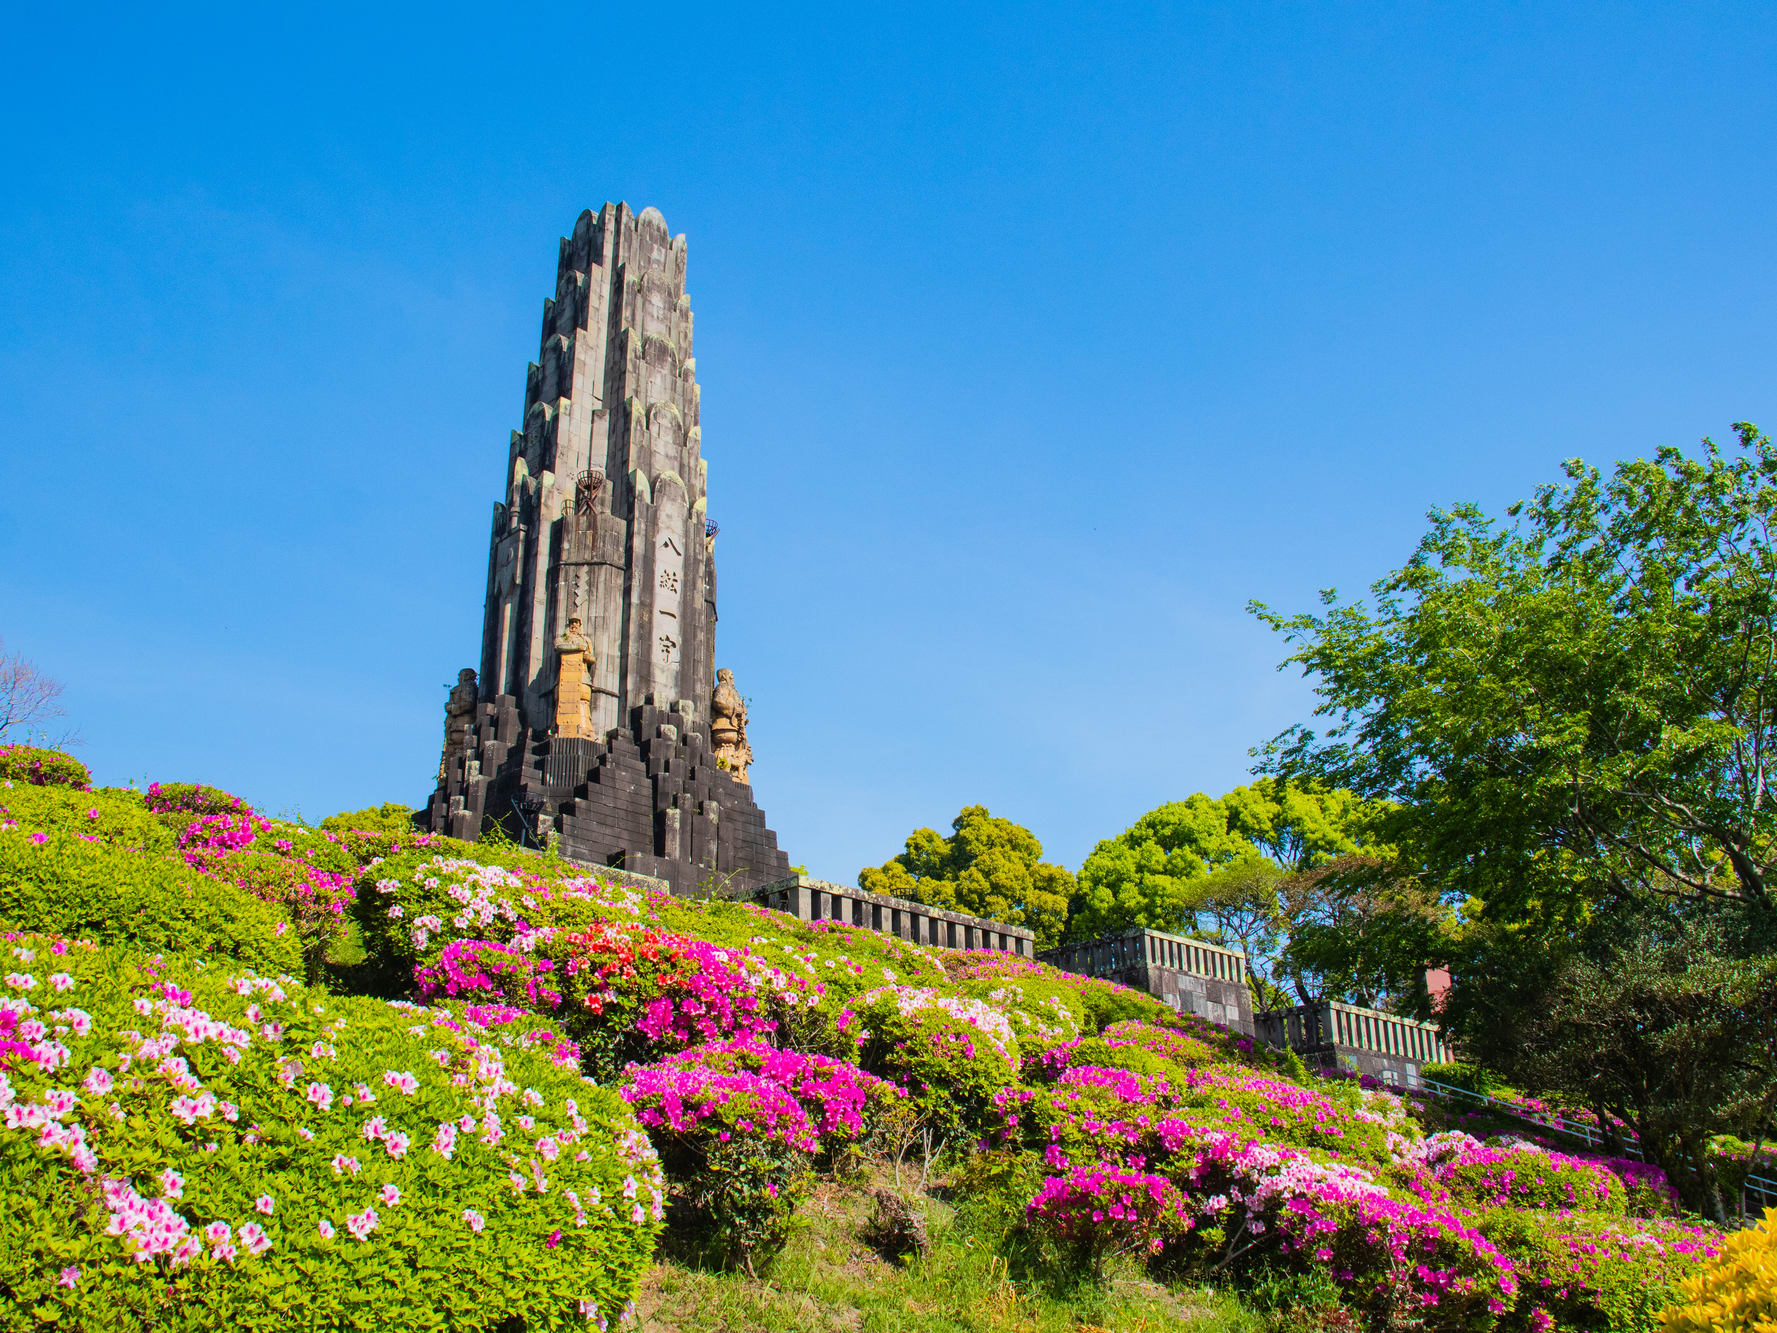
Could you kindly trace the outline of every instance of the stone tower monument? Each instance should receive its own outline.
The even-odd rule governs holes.
[[[703,884],[738,889],[784,877],[789,866],[752,797],[742,709],[727,673],[718,692],[715,665],[715,526],[708,521],[684,236],[672,237],[659,211],[609,204],[584,214],[561,245],[555,296],[544,304],[540,358],[528,370],[523,430],[511,433],[502,501],[494,503],[479,682],[463,677],[447,703],[441,778],[424,818],[434,831],[474,839],[488,818],[534,841],[557,833],[565,856],[668,879],[681,894]]]

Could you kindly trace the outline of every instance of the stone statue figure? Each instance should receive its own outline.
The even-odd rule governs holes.
[[[571,616],[555,644],[556,653],[555,716],[554,735],[564,738],[591,738],[593,734],[591,718],[592,676],[595,659],[589,638],[583,631],[581,618]]]
[[[445,730],[439,777],[441,784],[448,778],[453,761],[461,755],[465,749],[467,732],[472,727],[478,696],[475,669],[465,668],[460,671],[457,685],[450,690],[445,706]]]
[[[718,682],[712,695],[711,714],[711,734],[713,754],[718,767],[728,772],[740,782],[749,783],[748,770],[754,756],[746,735],[747,711],[744,700],[734,685],[732,670],[724,668],[717,672]]]

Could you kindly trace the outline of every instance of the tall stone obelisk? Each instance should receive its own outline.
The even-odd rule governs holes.
[[[431,828],[473,838],[489,817],[528,837],[558,832],[567,855],[668,878],[682,891],[713,880],[738,886],[787,874],[787,861],[752,800],[744,772],[718,765],[709,734],[715,677],[714,528],[709,526],[684,238],[671,236],[659,211],[608,204],[583,214],[561,245],[555,296],[545,302],[539,360],[528,368],[523,428],[510,436],[503,500],[494,505],[476,712],[455,755],[446,741],[445,775],[428,811]]]

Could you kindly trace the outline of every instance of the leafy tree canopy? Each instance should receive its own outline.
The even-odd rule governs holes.
[[[1381,828],[1413,879],[1463,911],[1460,928],[1435,933],[1455,976],[1445,1020],[1473,1054],[1533,1090],[1621,1116],[1636,1128],[1650,1157],[1667,1167],[1690,1205],[1719,1214],[1718,1186],[1702,1148],[1710,1134],[1769,1135],[1777,1097],[1777,892],[1777,817],[1771,790],[1777,756],[1777,558],[1770,543],[1777,502],[1777,449],[1749,423],[1736,424],[1737,451],[1706,441],[1695,458],[1669,448],[1602,473],[1577,461],[1499,524],[1471,505],[1431,513],[1431,528],[1406,566],[1373,585],[1368,605],[1323,593],[1323,613],[1288,616],[1253,607],[1295,646],[1289,659],[1314,679],[1326,732],[1293,728],[1263,751],[1267,773],[1349,789],[1385,805]],[[1352,935],[1329,928],[1292,943],[1304,964],[1336,970]],[[1416,927],[1399,913],[1384,923],[1398,938]]]
[[[1358,853],[1339,856],[1287,878],[1281,885],[1282,914],[1289,928],[1276,968],[1279,983],[1293,992],[1293,1000],[1306,1003],[1323,998],[1341,999],[1369,1007],[1389,1006],[1429,1018],[1431,1000],[1424,987],[1424,970],[1429,961],[1446,957],[1456,924],[1455,915],[1436,892],[1402,872],[1399,862],[1386,856]]]
[[[1084,939],[1140,927],[1189,932],[1246,950],[1256,1003],[1267,1006],[1281,1000],[1273,964],[1291,925],[1287,887],[1297,877],[1338,856],[1356,852],[1377,812],[1347,791],[1314,788],[1265,778],[1218,798],[1200,794],[1153,809],[1117,838],[1100,842],[1082,866],[1067,931],[1069,938]]]
[[[1431,514],[1431,529],[1407,565],[1372,586],[1373,608],[1323,593],[1324,614],[1284,616],[1256,603],[1255,614],[1285,634],[1322,699],[1316,713],[1334,720],[1323,736],[1298,727],[1267,747],[1266,769],[1394,802],[1387,836],[1444,891],[1468,895],[1485,918],[1573,930],[1604,894],[1629,891],[1771,906],[1777,823],[1771,790],[1777,738],[1777,559],[1771,547],[1777,451],[1753,426],[1741,422],[1737,456],[1706,440],[1699,459],[1672,450],[1618,465],[1609,479],[1576,461],[1566,464],[1567,484],[1544,487],[1502,527],[1468,504]]]
[[[1597,915],[1574,954],[1551,964],[1546,950],[1525,949],[1525,941],[1470,941],[1474,967],[1487,970],[1489,986],[1461,988],[1456,999],[1468,1012],[1469,1050],[1523,1085],[1551,1094],[1563,1102],[1614,1116],[1634,1129],[1647,1156],[1666,1170],[1687,1206],[1719,1221],[1736,1174],[1705,1150],[1718,1133],[1766,1144],[1777,1134],[1777,951],[1771,914],[1739,906],[1710,912],[1698,902],[1646,897],[1637,902],[1613,904]]]
[[[879,867],[860,870],[857,883],[864,890],[1023,926],[1036,931],[1038,948],[1047,948],[1058,941],[1075,877],[1063,866],[1042,862],[1042,843],[1027,829],[1004,818],[994,818],[984,806],[964,808],[952,823],[953,835],[947,838],[930,828],[917,829],[907,838],[904,852]]]
[[[1294,872],[1352,850],[1372,813],[1348,792],[1310,789],[1267,778],[1216,799],[1200,793],[1150,811],[1118,837],[1098,843],[1083,865],[1068,931],[1070,938],[1085,939],[1133,928],[1178,929],[1211,873],[1230,870],[1239,863],[1266,861],[1280,873]],[[1242,872],[1217,890],[1223,899],[1230,884],[1254,885],[1253,873]]]

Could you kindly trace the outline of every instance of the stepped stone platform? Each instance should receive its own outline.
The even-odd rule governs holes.
[[[683,712],[645,704],[631,710],[630,726],[612,729],[602,741],[535,734],[522,725],[516,698],[508,695],[477,707],[475,719],[424,817],[432,830],[473,841],[490,818],[521,840],[540,846],[555,838],[562,855],[591,866],[612,868],[659,881],[677,895],[708,894],[728,896],[789,874],[789,862],[752,797],[751,787],[712,762],[706,724]]]
[[[810,922],[828,920],[892,935],[929,947],[1007,952],[1032,958],[1036,939],[1029,929],[799,875],[790,875],[756,888],[753,897],[762,905]]]
[[[1150,993],[1181,1012],[1191,1012],[1245,1034],[1257,1036],[1243,952],[1156,930],[1139,929],[1086,942],[1064,945],[1037,955],[1038,959],[1066,972],[1101,977]]]
[[[1335,1001],[1264,1012],[1258,1018],[1258,1035],[1273,1045],[1292,1047],[1308,1066],[1328,1069],[1341,1068],[1376,1078],[1389,1085],[1420,1088],[1423,1065],[1448,1061],[1450,1054],[1437,1025]]]

